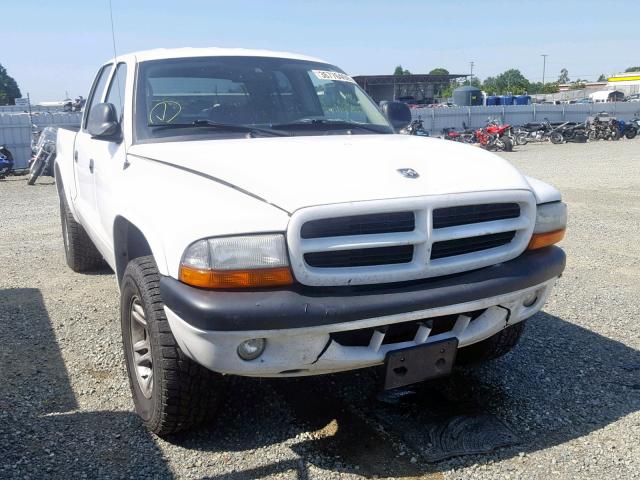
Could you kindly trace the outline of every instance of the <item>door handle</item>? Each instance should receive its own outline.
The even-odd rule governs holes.
[[[94,170],[94,161],[95,160],[91,159],[89,161],[89,169],[92,174]]]
[[[78,153],[77,149],[74,153],[74,160],[77,164],[78,160]]]

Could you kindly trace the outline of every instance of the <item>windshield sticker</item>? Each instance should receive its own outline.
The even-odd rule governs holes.
[[[312,70],[318,79],[332,81],[340,81],[352,83],[356,83],[351,77],[345,74],[333,71],[316,70]]]

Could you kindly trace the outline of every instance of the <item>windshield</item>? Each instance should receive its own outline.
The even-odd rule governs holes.
[[[236,138],[240,136],[269,134],[302,135],[394,133],[387,121],[375,104],[355,82],[337,67],[321,63],[280,58],[252,57],[199,57],[195,58],[168,59],[140,62],[137,81],[135,141],[145,141],[176,137]]]

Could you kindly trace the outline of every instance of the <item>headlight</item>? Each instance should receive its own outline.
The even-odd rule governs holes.
[[[179,278],[182,282],[196,287],[217,289],[234,288],[267,287],[289,285],[294,283],[288,260],[285,240],[283,234],[267,234],[263,235],[224,237],[200,240],[190,245],[185,251],[180,265]]]
[[[562,240],[565,234],[567,219],[567,207],[565,203],[561,202],[553,202],[544,204],[537,206],[536,222],[531,240],[528,246],[530,250],[542,248],[557,243]]]

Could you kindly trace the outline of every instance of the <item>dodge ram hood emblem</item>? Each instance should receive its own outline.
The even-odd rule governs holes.
[[[419,176],[418,172],[410,168],[400,168],[402,169],[397,169],[397,173],[398,171],[403,177],[414,179],[419,177]]]

